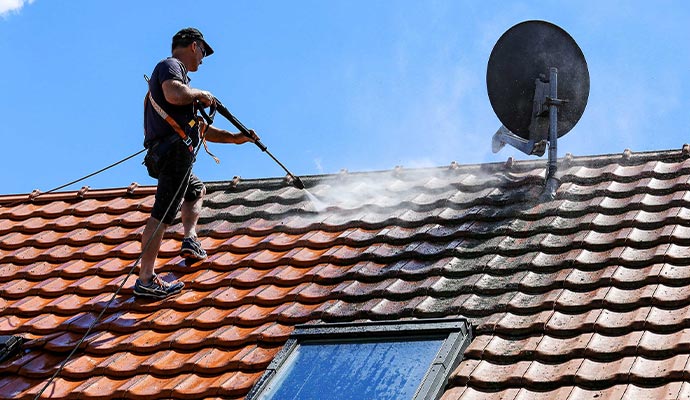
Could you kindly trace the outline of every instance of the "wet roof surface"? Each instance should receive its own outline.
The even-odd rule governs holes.
[[[329,175],[302,178],[308,189],[324,203],[321,210],[299,190],[278,179],[210,183],[198,231],[210,258],[189,268],[177,254],[183,234],[179,223],[170,228],[162,245],[157,272],[186,283],[183,293],[163,301],[143,301],[131,295],[135,276],[129,278],[83,346],[42,396],[53,398],[243,398],[285,342],[296,324],[464,316],[472,322],[475,337],[451,376],[443,399],[500,398],[682,398],[690,396],[688,365],[690,354],[690,261],[690,163],[687,149],[560,159],[561,186],[554,201],[538,202],[546,161],[537,161]],[[30,340],[21,354],[0,364],[0,398],[32,399],[113,296],[139,255],[139,239],[153,202],[154,187],[133,187],[50,194],[28,201],[26,195],[0,197],[0,299],[0,335],[21,335]]]

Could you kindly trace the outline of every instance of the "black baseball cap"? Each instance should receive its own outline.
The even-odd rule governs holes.
[[[202,33],[198,29],[190,27],[181,30],[174,35],[172,41],[172,50],[179,45],[186,46],[195,41],[200,41],[204,44],[206,56],[213,55],[214,51],[211,47],[205,40]]]

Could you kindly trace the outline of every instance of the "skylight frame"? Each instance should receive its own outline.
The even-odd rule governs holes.
[[[444,318],[442,319],[427,319],[396,321],[379,321],[297,325],[286,343],[246,396],[246,400],[258,400],[265,391],[270,388],[271,382],[296,348],[302,344],[324,344],[361,342],[391,339],[412,341],[445,338],[423,377],[414,395],[411,400],[422,400],[439,399],[442,395],[450,374],[462,360],[462,354],[472,340],[472,328],[467,318]]]

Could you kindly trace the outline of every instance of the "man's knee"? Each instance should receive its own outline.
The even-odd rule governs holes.
[[[206,192],[205,186],[196,176],[192,175],[189,182],[186,192],[184,196],[184,200],[192,202],[195,202],[203,198]]]

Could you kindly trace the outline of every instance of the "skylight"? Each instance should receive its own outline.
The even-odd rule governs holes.
[[[461,359],[460,355],[470,341],[470,327],[465,319],[442,319],[389,322],[306,325],[298,326],[290,339],[249,394],[246,399],[278,400],[318,400],[326,398],[336,400],[375,399],[379,400],[420,399],[434,399],[440,396],[449,374]]]

